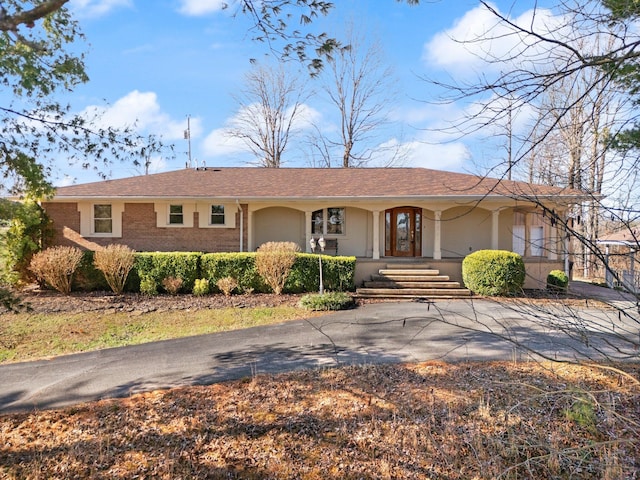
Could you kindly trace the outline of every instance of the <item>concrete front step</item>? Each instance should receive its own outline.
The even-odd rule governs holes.
[[[414,288],[460,288],[459,282],[439,281],[422,280],[416,281],[389,281],[385,279],[376,279],[372,281],[364,281],[364,287],[369,288],[387,288],[391,289]]]
[[[431,269],[426,269],[412,268],[406,269],[402,268],[394,268],[392,269],[380,269],[378,274],[386,276],[390,275],[397,276],[406,276],[404,275],[413,276],[439,276],[439,270]]]
[[[432,269],[431,265],[424,263],[409,263],[402,262],[398,263],[386,264],[386,269],[414,269],[412,270],[419,269]]]
[[[470,290],[463,288],[405,288],[401,289],[393,288],[358,288],[355,295],[362,298],[370,298],[374,297],[378,298],[401,297],[437,297],[464,298],[472,296]]]
[[[371,278],[372,281],[383,281],[406,282],[420,282],[424,281],[431,282],[446,282],[450,280],[450,277],[445,275],[394,275],[389,274],[385,275],[372,275]]]

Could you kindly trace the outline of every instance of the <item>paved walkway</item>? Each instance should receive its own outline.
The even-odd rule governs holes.
[[[612,302],[617,303],[621,302],[630,303],[636,303],[638,300],[635,295],[622,291],[595,285],[586,281],[575,280],[570,282],[569,289],[570,293],[581,298],[587,298],[598,299],[609,303]]]
[[[201,385],[267,373],[351,364],[400,362],[439,359],[447,361],[498,360],[526,361],[535,358],[565,359],[584,358],[595,360],[608,356],[622,360],[637,359],[638,317],[622,316],[615,309],[601,310],[586,306],[571,310],[574,320],[562,306],[540,308],[523,304],[472,299],[468,300],[444,300],[431,303],[409,302],[370,304],[353,310],[329,314],[309,320],[301,320],[274,325],[59,357],[53,359],[0,366],[0,413],[60,407],[103,398],[128,396],[137,392],[186,385]]]

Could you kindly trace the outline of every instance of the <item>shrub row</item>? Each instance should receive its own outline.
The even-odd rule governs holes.
[[[158,292],[167,292],[162,282],[170,277],[182,279],[181,292],[192,292],[197,279],[208,279],[210,291],[217,291],[218,281],[229,276],[238,282],[235,292],[247,293],[253,292],[268,293],[272,291],[259,274],[256,267],[256,253],[209,253],[205,254],[196,252],[136,252],[134,266],[127,279],[124,291],[135,292],[153,293],[153,287]],[[302,253],[297,253],[295,261],[283,289],[284,293],[296,293],[313,292],[319,290],[319,264],[317,255]],[[322,260],[324,284],[325,289],[331,291],[353,291],[355,287],[355,257],[323,256]],[[86,251],[74,276],[73,289],[86,291],[109,290],[105,277],[94,265],[94,252]]]

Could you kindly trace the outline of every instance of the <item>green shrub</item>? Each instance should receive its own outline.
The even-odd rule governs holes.
[[[564,272],[560,270],[552,270],[548,275],[546,280],[548,289],[558,291],[566,291],[568,286],[569,280],[568,276]]]
[[[146,278],[153,278],[157,288],[162,285],[163,280],[170,277],[178,278],[182,278],[182,291],[192,291],[195,281],[200,275],[199,268],[201,253],[193,252],[145,252],[136,254],[136,261],[133,269],[139,279]]]
[[[209,280],[205,278],[201,278],[203,279],[196,279],[194,283],[193,291],[193,295],[200,296],[202,296],[208,294],[210,290],[209,284]]]
[[[202,277],[207,278],[212,285],[216,285],[221,278],[231,277],[237,280],[238,284],[238,290],[245,293],[254,291],[257,292],[267,292],[269,288],[264,282],[258,273],[255,266],[255,253],[239,252],[241,253],[211,253],[202,255],[200,264]]]
[[[94,260],[94,251],[84,251],[82,259],[74,275],[72,288],[73,290],[90,291],[96,291],[109,290],[109,286],[103,273],[95,267]],[[136,292],[138,289],[137,284],[139,281],[136,277]],[[127,281],[128,286],[131,281]]]
[[[0,243],[1,270],[0,275],[5,283],[16,284],[33,280],[33,274],[30,268],[31,257],[40,250],[52,233],[49,220],[41,206],[33,200],[28,200],[23,203],[15,204],[12,211],[12,217],[8,229],[1,234]]]
[[[475,293],[491,296],[502,296],[518,294],[522,291],[525,279],[525,265],[521,256],[513,252],[498,250],[480,250],[469,255],[462,261],[462,275],[465,286]]]
[[[309,294],[302,297],[299,304],[304,308],[316,311],[327,311],[342,310],[352,308],[354,305],[354,300],[349,294],[342,292],[328,292],[321,294]]]
[[[76,247],[62,246],[56,246],[39,252],[33,255],[29,267],[39,281],[44,282],[56,290],[66,295],[71,294],[72,278],[83,257],[82,251]]]
[[[273,291],[276,295],[280,295],[284,288],[287,279],[296,260],[296,255],[299,250],[299,246],[293,242],[267,242],[258,248],[255,261],[256,265],[256,270]]]
[[[140,281],[139,289],[140,293],[151,296],[158,295],[158,285],[156,281],[153,277],[149,276],[143,276]]]
[[[326,290],[333,291],[351,291],[355,290],[355,273],[356,257],[332,256],[322,255],[323,283]],[[285,285],[285,291],[292,293],[314,292],[319,290],[319,263],[317,254],[298,253],[290,274]]]
[[[213,253],[201,255],[201,266],[202,276],[209,279],[212,285],[216,285],[221,278],[232,277],[238,281],[238,289],[245,293],[254,291],[261,293],[269,292],[270,288],[258,274],[255,265],[256,253],[243,253]],[[314,292],[319,290],[319,268],[318,255],[303,253],[298,253],[285,284],[283,292],[294,293]],[[355,287],[355,272],[356,258],[343,256],[323,256],[322,256],[324,286],[328,291],[353,291]]]

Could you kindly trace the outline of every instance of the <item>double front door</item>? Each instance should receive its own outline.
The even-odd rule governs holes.
[[[400,207],[391,209],[385,211],[385,256],[399,256],[404,257],[421,256],[421,250],[422,240],[421,236],[422,222],[422,209],[411,207]]]

